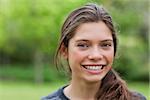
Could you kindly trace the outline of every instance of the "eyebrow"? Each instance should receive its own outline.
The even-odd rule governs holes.
[[[113,40],[111,39],[107,39],[105,40],[100,41],[102,42],[113,42]]]
[[[113,40],[111,39],[106,39],[99,42],[110,42],[108,41],[113,42]],[[75,41],[78,42],[83,42],[81,41],[86,42],[90,41],[91,40],[82,39],[80,40]]]
[[[86,42],[90,40],[82,39],[78,39],[80,40],[76,40],[76,42],[80,42],[85,41]]]

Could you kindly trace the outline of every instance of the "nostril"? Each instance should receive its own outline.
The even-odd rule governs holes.
[[[87,57],[91,60],[101,60],[103,57],[104,56],[99,54],[97,55],[90,55]]]

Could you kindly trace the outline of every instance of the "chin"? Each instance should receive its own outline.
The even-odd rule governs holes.
[[[100,76],[91,76],[93,77],[88,77],[84,79],[87,83],[97,83],[102,82],[100,81],[104,78]]]

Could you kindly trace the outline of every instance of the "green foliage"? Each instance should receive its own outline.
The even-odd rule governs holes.
[[[77,2],[72,2],[68,0],[64,1],[54,0],[50,1],[46,0],[37,0],[33,1],[25,0],[16,0],[12,2],[12,1],[9,0],[5,2],[1,1],[1,13],[2,13],[1,17],[3,18],[1,27],[4,31],[0,33],[3,37],[3,34],[9,39],[3,43],[4,39],[0,44],[6,44],[2,46],[1,47],[2,51],[4,49],[7,54],[7,50],[15,54],[15,52],[20,52],[20,44],[27,48],[26,50],[30,49],[33,53],[36,49],[42,50],[42,52],[53,53],[56,47],[57,43],[58,35],[60,28],[61,23],[64,16],[70,9],[75,7],[76,4],[71,5],[67,5],[67,4],[76,3],[78,5],[83,2],[75,1]],[[58,7],[58,4],[62,4],[60,5]],[[7,5],[9,4],[10,6]]]
[[[118,48],[118,52],[119,50],[117,57],[116,55],[116,60],[114,66],[115,64],[115,69],[123,76],[127,79],[130,80],[137,80],[146,81],[150,80],[148,78],[149,69],[148,71],[148,54],[147,56],[148,51],[145,50],[145,49],[147,45],[143,42],[145,41],[139,39],[138,41],[136,39],[139,37],[131,37],[131,34],[130,36],[126,36],[120,37],[121,41],[120,44],[122,45]],[[137,42],[135,42],[136,40]]]
[[[35,82],[35,73],[36,73],[33,65],[23,65],[17,64],[19,65],[9,65],[1,66],[0,69],[0,80],[9,80],[24,81],[30,81]],[[45,82],[62,81],[68,80],[67,79],[64,73],[59,73],[53,65],[47,64],[48,65],[43,65],[44,69],[42,73],[43,77]]]

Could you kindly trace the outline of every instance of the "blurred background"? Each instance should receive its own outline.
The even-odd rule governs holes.
[[[46,95],[57,89],[67,83],[68,79],[66,75],[65,71],[58,72],[55,67],[53,59],[57,45],[61,27],[65,19],[70,12],[75,8],[83,5],[88,2],[95,2],[99,4],[104,6],[109,12],[111,14],[118,32],[119,40],[118,53],[114,65],[114,67],[119,73],[122,78],[126,80],[129,87],[132,90],[138,91],[146,96],[150,100],[149,93],[148,94],[149,86],[149,70],[148,65],[150,64],[149,59],[148,43],[149,23],[149,0],[0,0],[0,99],[3,100],[37,100]]]

